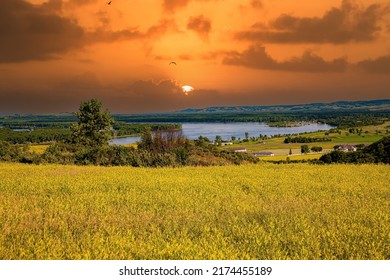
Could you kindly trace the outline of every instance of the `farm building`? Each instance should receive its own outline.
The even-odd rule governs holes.
[[[339,151],[346,152],[353,152],[357,151],[357,147],[355,145],[347,144],[341,144],[343,145],[338,145],[340,146],[336,149]]]

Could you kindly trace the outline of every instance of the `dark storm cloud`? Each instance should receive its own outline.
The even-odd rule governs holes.
[[[211,21],[201,15],[200,16],[192,17],[189,18],[187,25],[187,29],[195,32],[204,40],[208,40],[208,37],[211,30]]]
[[[248,40],[275,43],[324,43],[341,44],[353,41],[360,42],[371,41],[375,39],[377,31],[380,30],[379,24],[386,10],[385,8],[378,4],[373,4],[364,8],[354,5],[351,1],[343,0],[341,7],[334,7],[328,11],[321,17],[297,17],[286,14],[280,16],[266,25],[262,23],[257,23],[253,25],[251,30],[238,32],[235,37],[241,40]]]
[[[85,35],[85,31],[73,21],[62,17],[50,11],[46,5],[33,5],[27,2],[20,0],[4,0],[0,12],[1,23],[0,28],[0,62],[18,62],[33,59],[51,59],[55,54],[65,52],[83,45],[83,38]]]
[[[357,63],[357,67],[360,69],[364,70],[365,72],[377,74],[390,74],[390,55],[386,55],[388,56],[382,56],[375,59],[369,59],[361,61]]]
[[[60,15],[57,11],[62,1],[53,0],[41,5],[34,5],[23,0],[3,0],[0,12],[1,23],[0,28],[0,63],[6,63],[21,62],[31,60],[48,60],[56,58],[60,55],[70,51],[80,49],[87,45],[99,42],[110,42],[120,40],[131,40],[140,39],[147,40],[152,38],[162,36],[168,29],[175,29],[175,23],[171,20],[162,20],[157,24],[151,27],[145,32],[140,32],[137,28],[114,31],[103,28],[99,28],[94,31],[87,31],[75,21]],[[85,1],[86,4],[91,1]]]
[[[266,51],[265,47],[259,45],[255,45],[250,47],[242,53],[232,52],[223,58],[223,63],[229,65],[237,65],[255,69],[284,71],[303,72],[343,72],[347,69],[348,63],[344,58],[341,58],[330,61],[326,61],[322,58],[310,52],[306,52],[300,57],[294,57],[289,60],[280,62],[272,58]]]

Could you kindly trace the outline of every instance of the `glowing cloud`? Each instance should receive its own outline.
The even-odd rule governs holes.
[[[186,96],[187,95],[189,95],[187,94],[195,89],[191,86],[187,85],[183,86],[182,85],[182,89]]]

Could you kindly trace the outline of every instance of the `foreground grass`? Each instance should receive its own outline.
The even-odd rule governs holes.
[[[48,144],[34,144],[29,146],[29,151],[35,153],[39,154],[43,154],[49,146]]]
[[[35,166],[1,163],[0,168],[0,259],[390,259],[390,226],[389,221],[390,167],[383,165],[340,165],[318,166],[303,164],[277,165],[266,163],[255,165],[197,168],[192,167],[151,169],[120,167],[85,167],[52,165],[44,166]]]

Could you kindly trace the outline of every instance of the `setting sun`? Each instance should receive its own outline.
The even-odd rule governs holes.
[[[187,94],[195,89],[191,86],[187,85],[183,86],[182,85],[182,89],[186,96],[187,95],[189,95]]]

